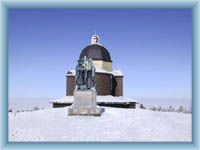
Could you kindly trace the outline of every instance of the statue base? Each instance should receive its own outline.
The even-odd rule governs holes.
[[[74,91],[74,101],[71,107],[69,108],[68,109],[68,115],[85,115],[100,116],[101,114],[101,108],[99,107],[97,107],[96,102],[96,97],[97,93],[96,90],[90,89],[91,90],[87,90],[83,91],[79,90]]]

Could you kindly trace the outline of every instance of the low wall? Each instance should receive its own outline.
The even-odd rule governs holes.
[[[136,107],[136,102],[123,102],[125,103],[121,102],[120,103],[118,102],[97,102],[97,105],[102,106],[110,107],[123,108],[130,108],[135,109]],[[53,108],[57,108],[64,107],[72,105],[72,103],[55,103],[57,102],[53,103],[55,102],[51,103],[53,104]]]

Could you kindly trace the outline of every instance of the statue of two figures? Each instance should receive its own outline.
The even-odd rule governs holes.
[[[76,90],[82,90],[95,89],[95,68],[92,62],[92,59],[91,58],[87,58],[85,55],[83,59],[78,60],[78,65],[76,67],[76,74],[75,78],[76,84]]]
[[[85,56],[82,59],[78,60],[78,64],[76,67],[76,77],[75,75],[76,88],[74,91],[74,100],[72,106],[68,108],[68,115],[84,115],[101,116],[102,112],[100,107],[98,106],[97,105],[97,93],[95,89],[95,68],[92,62],[92,59]]]

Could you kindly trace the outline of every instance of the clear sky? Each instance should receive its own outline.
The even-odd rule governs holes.
[[[75,68],[80,53],[83,48],[90,44],[90,39],[95,30],[100,37],[100,43],[110,51],[114,69],[121,69],[124,73],[124,95],[134,97],[182,98],[191,99],[191,65],[192,43],[192,9],[109,9],[30,9],[11,9],[9,12],[9,97],[61,97],[65,95],[66,87],[66,79],[65,74],[71,67]]]

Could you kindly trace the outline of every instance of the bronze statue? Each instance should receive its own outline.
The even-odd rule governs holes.
[[[95,87],[95,68],[92,62],[92,59],[91,58],[87,58],[85,55],[83,59],[78,60],[78,65],[76,67],[76,74],[75,78],[76,84],[76,89],[79,90],[87,90]]]

